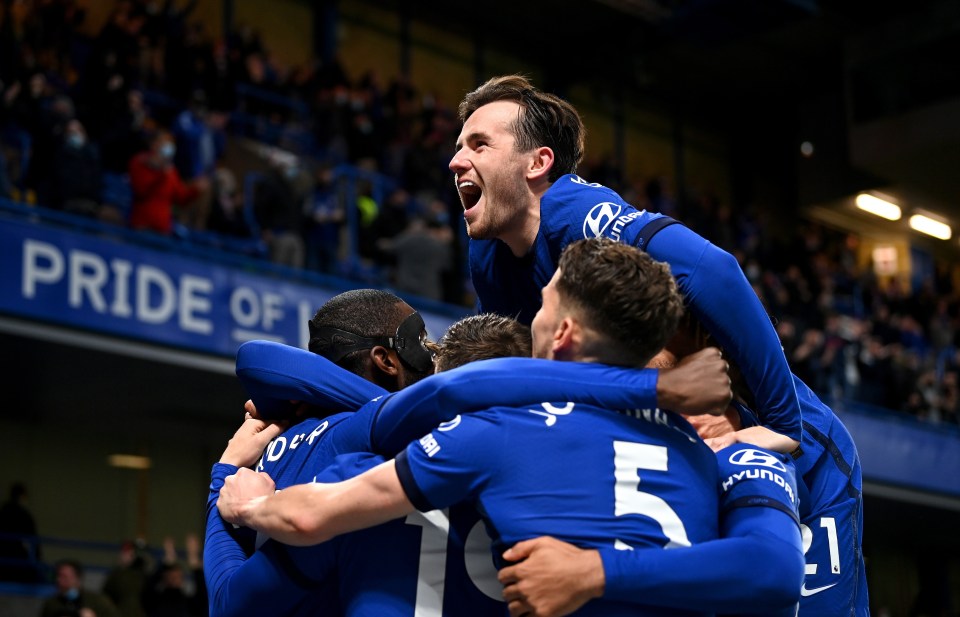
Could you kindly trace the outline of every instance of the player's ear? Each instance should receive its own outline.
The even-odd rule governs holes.
[[[552,149],[543,145],[532,152],[530,163],[526,174],[528,180],[539,180],[548,178],[554,162],[554,153]]]
[[[579,340],[578,330],[578,326],[576,322],[568,316],[561,321],[554,333],[552,349],[554,357],[563,358],[571,356],[574,351]]]
[[[393,377],[397,376],[401,369],[399,358],[395,352],[383,346],[374,346],[369,352],[371,361],[375,370],[386,375]]]

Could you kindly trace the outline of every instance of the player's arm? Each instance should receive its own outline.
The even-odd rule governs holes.
[[[505,553],[503,558],[521,563],[501,570],[500,578],[513,615],[534,609],[546,614],[566,614],[594,597],[680,609],[743,613],[787,609],[797,602],[804,574],[804,561],[797,515],[797,495],[794,469],[790,460],[750,447],[736,446],[719,453],[721,501],[721,538],[688,547],[659,550],[580,549],[551,538],[541,538],[519,543]]]
[[[505,559],[521,562],[502,569],[499,576],[511,614],[566,615],[592,599],[602,598],[646,605],[689,610],[714,610],[724,612],[755,612],[781,609],[796,604],[802,579],[803,563],[802,554],[790,538],[800,541],[796,525],[786,517],[759,510],[746,516],[738,512],[725,525],[725,538],[686,548],[624,551],[616,549],[583,549],[550,537],[543,537],[518,543],[504,554]]]
[[[505,553],[503,558],[521,563],[500,570],[499,580],[505,586],[504,595],[514,616],[533,611],[539,615],[560,615],[572,612],[594,597],[669,608],[739,613],[752,613],[788,607],[797,602],[803,578],[804,564],[797,524],[785,514],[764,508],[735,512],[724,523],[724,538],[682,548],[633,550],[603,549],[582,549],[550,537],[538,538],[519,543]]]
[[[294,408],[290,401],[301,401],[324,409],[353,410],[373,399],[386,393],[382,388],[340,367],[323,357],[302,349],[269,341],[247,341],[238,348],[236,363],[236,374],[253,401],[261,418],[290,417]]]
[[[237,472],[239,466],[252,464],[260,454],[269,441],[281,432],[281,427],[247,417],[230,440],[219,462],[213,466],[206,510],[206,526],[205,557],[209,559],[210,551],[221,544],[226,556],[209,565],[217,566],[230,564],[231,555],[241,560],[245,558],[248,551],[252,550],[254,537],[246,530],[228,528],[216,509],[216,503],[224,483],[225,478]],[[211,573],[217,571],[216,567],[205,570],[209,590]]]
[[[268,542],[248,558],[243,546],[233,536],[239,532],[250,533],[249,529],[234,529],[219,516],[216,507],[216,491],[211,490],[213,498],[208,504],[206,538],[204,548],[204,574],[211,617],[239,617],[252,614],[287,614],[311,593],[311,582],[294,565],[289,556],[283,554],[287,549],[273,542]],[[214,468],[215,483],[221,484],[226,473],[232,473],[230,466],[218,463],[221,469]],[[311,555],[311,568],[317,568],[324,555]]]
[[[247,559],[247,553],[232,537],[239,532],[253,533],[251,529],[234,527],[223,521],[216,508],[216,502],[225,478],[237,471],[237,467],[219,462],[214,468],[214,481],[211,487],[211,498],[208,502],[208,516],[205,572],[208,583],[208,598],[211,617],[228,617],[255,614],[292,614],[296,607],[310,596],[330,577],[337,565],[339,547],[334,543],[327,543],[319,546],[291,548],[269,539]],[[339,458],[335,464],[320,473],[317,479],[334,481],[342,479],[344,474],[367,468],[372,464],[372,455],[357,454]],[[314,615],[341,614],[329,608],[314,596],[310,605]]]
[[[657,551],[619,551],[607,548],[600,552],[606,578],[604,598],[655,604],[676,608],[703,609],[708,607],[719,612],[756,612],[786,608],[798,601],[800,588],[803,581],[804,564],[798,524],[784,513],[766,507],[739,509],[724,518],[721,539],[686,548]]]
[[[592,363],[562,362],[525,358],[505,358],[475,362],[425,379],[393,395],[383,403],[373,426],[372,442],[377,453],[392,456],[442,422],[448,421],[458,414],[499,406],[523,405],[549,400],[590,404],[613,409],[628,409],[661,407],[690,414],[722,413],[732,396],[727,368],[717,349],[709,348],[687,357],[675,368],[662,370],[621,368]]]
[[[242,609],[242,604],[232,605],[233,595],[228,589],[234,575],[246,562],[248,554],[253,551],[254,535],[247,529],[238,529],[226,523],[220,516],[216,508],[216,503],[225,478],[237,472],[238,466],[252,464],[268,442],[280,432],[280,428],[248,417],[230,440],[219,462],[213,466],[207,504],[204,549],[204,575],[210,606],[218,606],[219,614],[233,614],[228,611]]]
[[[796,442],[788,437],[763,426],[754,426],[727,433],[719,437],[708,438],[704,440],[715,452],[736,443],[753,444],[777,452],[788,454],[796,450]]]
[[[794,448],[798,446],[801,433],[801,413],[791,372],[776,332],[760,302],[733,256],[712,244],[683,225],[670,225],[659,231],[647,244],[646,250],[654,258],[668,263],[689,306],[701,322],[739,366],[755,398],[756,408],[760,411],[762,424],[792,440]]]
[[[344,533],[374,526],[413,512],[414,508],[401,486],[393,461],[388,461],[361,475],[341,482],[327,484],[315,483],[289,487],[280,492],[274,492],[274,484],[267,474],[242,469],[226,479],[217,504],[221,516],[229,522],[252,528],[286,544],[297,546],[306,546],[319,543]]]

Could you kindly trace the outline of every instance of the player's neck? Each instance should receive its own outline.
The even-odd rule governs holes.
[[[510,227],[511,233],[499,237],[508,246],[515,257],[522,257],[528,253],[536,240],[539,230],[541,220],[540,215],[540,203],[543,195],[551,184],[547,183],[537,187],[530,194],[519,221]]]

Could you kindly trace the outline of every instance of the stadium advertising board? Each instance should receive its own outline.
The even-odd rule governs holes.
[[[0,224],[0,312],[24,318],[231,357],[242,342],[261,338],[305,348],[308,339],[307,322],[319,306],[338,292],[320,287],[246,271],[241,269],[62,229],[8,220]],[[443,315],[422,311],[430,336],[442,335],[452,319]]]

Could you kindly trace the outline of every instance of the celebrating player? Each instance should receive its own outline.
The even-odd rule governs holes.
[[[278,435],[280,429],[249,418],[230,442],[219,463],[214,466],[207,520],[206,569],[212,615],[263,614],[293,614],[302,609],[338,614],[411,616],[417,614],[486,615],[504,611],[487,546],[489,538],[479,540],[478,554],[487,555],[486,568],[475,568],[493,591],[486,595],[470,581],[464,559],[464,543],[480,517],[468,508],[420,514],[338,539],[335,543],[307,549],[292,548],[268,541],[247,560],[248,549],[221,520],[214,506],[224,478],[258,459],[269,441],[274,438],[259,465],[277,479],[278,488],[303,482],[341,480],[371,468],[384,460],[371,455],[369,423],[374,414],[331,413],[325,417],[308,419]],[[342,293],[325,304],[311,321],[311,350],[334,361],[345,370],[340,378],[367,400],[409,385],[434,369],[430,354],[423,342],[425,331],[420,315],[395,295],[375,289]],[[511,320],[492,315],[466,319],[495,329],[497,335],[477,357],[529,354],[529,329]],[[317,475],[341,455],[351,455],[333,472]],[[325,406],[351,412],[358,406],[336,402]],[[459,323],[459,330],[471,332],[471,324]],[[273,371],[291,368],[273,363]]]
[[[218,505],[227,520],[248,524],[286,542],[305,544],[413,512],[415,503],[422,509],[476,499],[495,535],[495,555],[517,541],[547,533],[586,545],[609,550],[617,564],[614,548],[687,546],[717,537],[717,459],[679,416],[653,410],[639,420],[590,406],[542,403],[531,409],[496,408],[456,418],[406,449],[398,458],[344,484],[295,486],[272,496],[274,485],[265,474],[243,473],[228,479]],[[660,348],[674,328],[682,306],[667,268],[633,248],[604,240],[573,244],[563,258],[557,275],[544,291],[544,306],[534,323],[534,347],[541,354],[558,359],[643,364]],[[796,524],[785,513],[793,504],[774,511],[787,541],[778,555],[784,576],[760,600],[790,604],[798,596],[802,561]],[[606,599],[588,604],[584,614],[636,614],[636,605]],[[643,615],[677,615],[676,610],[649,607]],[[747,497],[729,503],[758,505],[762,500]],[[711,600],[701,601],[700,610],[710,610]],[[623,312],[620,319],[609,319],[613,311]],[[599,309],[586,301],[601,298]],[[790,487],[790,474],[779,483]],[[665,551],[685,558],[689,553]]]

